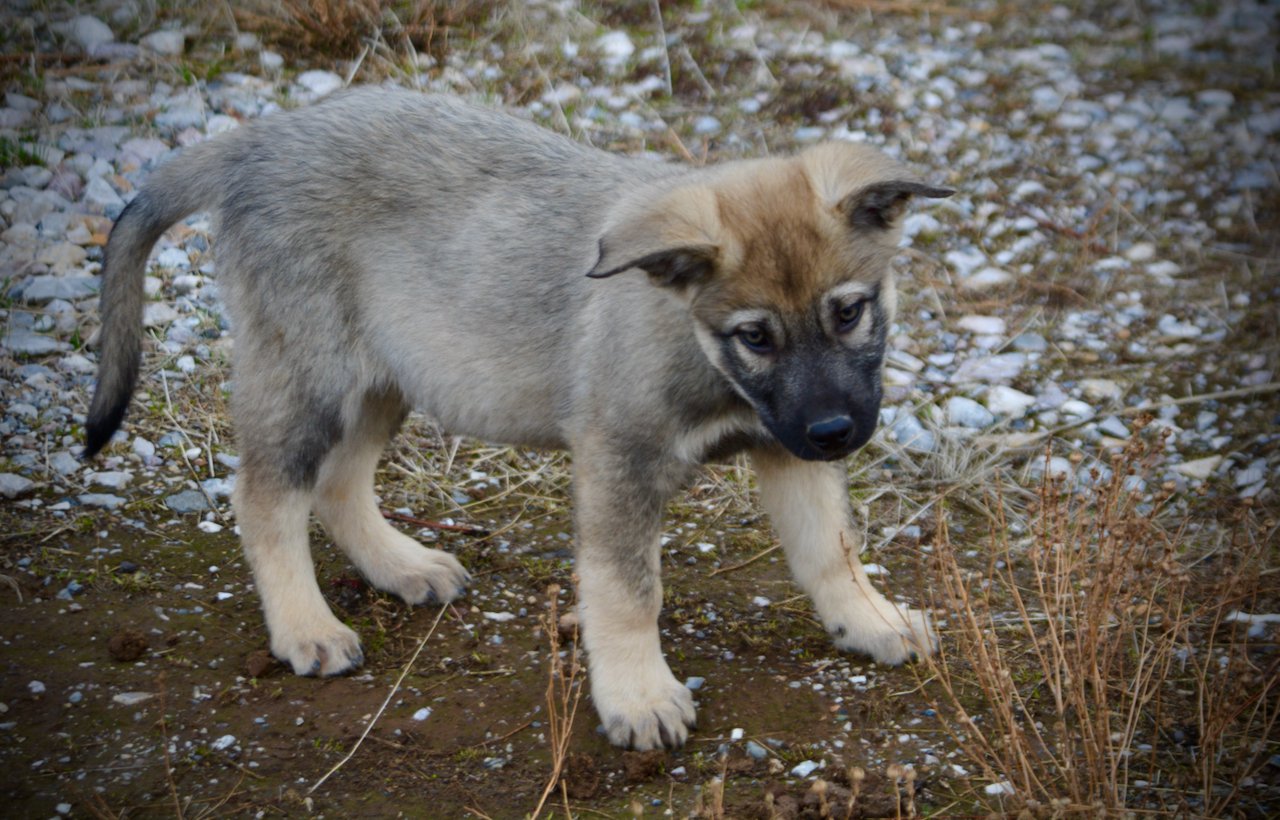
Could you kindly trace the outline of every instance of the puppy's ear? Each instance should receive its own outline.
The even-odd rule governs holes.
[[[863,144],[844,142],[831,142],[814,146],[799,155],[815,192],[825,207],[832,208],[851,228],[883,231],[895,227],[912,196],[946,197],[955,193],[951,189],[929,185],[914,179],[912,174],[899,163],[874,147]]]
[[[634,268],[644,270],[656,285],[681,288],[701,282],[713,274],[721,258],[721,229],[714,193],[700,185],[672,190],[656,197],[643,196],[620,204],[609,217],[599,243],[599,258],[587,276],[593,278],[606,278]]]
[[[956,193],[953,189],[943,188],[909,180],[891,180],[868,185],[854,192],[840,202],[838,209],[852,228],[884,230],[895,226],[905,210],[911,197],[918,196],[933,198],[946,198]]]

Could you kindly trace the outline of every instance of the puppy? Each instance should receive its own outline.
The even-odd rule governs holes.
[[[220,286],[235,326],[233,413],[241,455],[234,506],[275,654],[301,675],[340,675],[362,664],[359,638],[332,614],[321,595],[309,554],[308,519],[313,511],[368,582],[413,604],[441,604],[461,596],[470,577],[454,556],[421,546],[386,523],[375,502],[373,479],[380,454],[412,407],[432,417],[450,432],[521,446],[572,450],[580,612],[594,702],[612,743],[639,749],[682,745],[696,716],[691,694],[670,672],[659,643],[660,531],[664,506],[704,461],[746,451],[793,572],[837,646],[893,665],[933,649],[934,639],[924,614],[895,606],[872,587],[858,562],[842,459],[868,441],[878,418],[883,355],[896,297],[890,271],[903,211],[911,197],[948,197],[869,146],[822,144],[790,158],[739,161],[703,168],[618,156],[578,144],[515,117],[448,97],[366,87],[308,108],[274,115],[195,147],[156,171],[117,220],[105,256],[99,377],[87,421],[87,458],[101,450],[121,423],[140,368],[144,267],[153,244],[171,224],[198,210],[214,215]]]

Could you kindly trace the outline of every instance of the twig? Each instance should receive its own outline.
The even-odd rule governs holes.
[[[661,54],[666,96],[669,98],[673,95],[672,74],[670,58],[666,35],[659,0],[649,0],[655,21],[662,50]]]
[[[490,535],[490,531],[484,528],[469,525],[453,524],[431,520],[417,518],[403,514],[385,510],[381,512],[385,518],[415,525],[419,527],[444,531],[457,532],[470,535],[486,537]]]
[[[718,568],[709,573],[709,577],[713,577],[720,574],[738,570],[749,565],[779,549],[780,544],[775,544],[746,560],[734,565]]]
[[[377,711],[369,721],[361,735],[348,753],[308,789],[307,793],[308,797],[352,758],[363,742],[392,699],[398,692],[404,680],[414,665],[422,650],[435,631],[449,605],[445,604],[441,608],[427,634],[423,637],[414,653],[401,672],[392,688]]]
[[[550,608],[542,623],[548,635],[550,662],[546,699],[548,710],[548,729],[552,758],[552,770],[538,803],[531,815],[532,820],[536,820],[550,797],[561,782],[571,736],[571,732],[582,690],[577,684],[579,665],[578,657],[580,642],[575,628],[573,647],[567,666],[560,656],[558,596],[560,589],[559,585],[552,585],[548,590]]]
[[[173,802],[176,816],[179,820],[183,820],[184,814],[174,779],[169,750],[169,742],[165,714],[167,707],[167,691],[165,685],[165,675],[162,671],[157,678],[157,687],[159,691],[160,707],[159,727],[161,735],[161,748],[162,748],[166,779]]]

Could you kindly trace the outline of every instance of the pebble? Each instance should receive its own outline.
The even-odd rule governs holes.
[[[164,56],[179,56],[185,51],[185,34],[179,30],[159,30],[146,35],[140,39],[139,44],[143,49]]]
[[[1004,385],[996,385],[987,390],[984,400],[987,409],[997,416],[1016,418],[1022,417],[1037,401],[1036,397]]]
[[[0,473],[0,494],[7,498],[14,498],[29,492],[34,486],[34,482],[22,476],[12,473]]]
[[[135,706],[150,700],[156,697],[155,693],[134,691],[121,693],[114,695],[112,699],[114,703],[124,706],[129,707]]]
[[[108,25],[99,19],[90,15],[81,15],[74,18],[67,23],[55,28],[87,53],[92,55],[98,52],[102,46],[112,42],[115,38],[113,31]]]
[[[1208,479],[1223,461],[1222,455],[1214,455],[1185,462],[1173,466],[1173,470],[1179,474],[1192,479],[1201,480]]]
[[[210,748],[215,751],[224,751],[230,749],[237,743],[237,739],[234,735],[226,734],[218,738],[210,743]]]
[[[959,319],[956,324],[962,329],[981,335],[1004,335],[1006,331],[1006,323],[1004,319],[997,317],[974,315],[967,315]]]
[[[946,401],[945,412],[948,424],[974,429],[981,429],[991,425],[996,420],[991,411],[972,399],[962,396],[953,396]]]
[[[431,715],[432,711],[431,707],[423,707],[414,712],[412,719],[419,722],[424,721]]]
[[[76,499],[82,506],[102,508],[110,510],[114,510],[126,502],[126,499],[113,494],[91,493],[78,495]]]
[[[753,760],[762,761],[766,759],[769,754],[766,748],[753,740],[749,740],[745,745],[745,751]]]
[[[698,691],[705,685],[705,678],[696,676],[686,678],[684,685],[691,691]]]
[[[108,489],[121,490],[128,486],[133,481],[133,474],[125,471],[106,471],[98,472],[87,473],[85,479],[90,485],[104,487]]]
[[[32,680],[28,683],[27,687],[31,694],[37,695],[42,694],[46,691],[46,687],[44,683],[38,680]]]
[[[100,278],[94,275],[83,274],[58,276],[44,275],[33,277],[23,291],[23,300],[30,304],[43,304],[59,299],[70,301],[75,301],[97,295],[100,285]]]
[[[805,760],[795,766],[790,771],[790,776],[803,778],[808,776],[819,768],[819,763],[811,760]]]
[[[16,354],[25,355],[41,355],[58,351],[69,349],[69,345],[53,337],[26,330],[13,330],[0,340],[0,345]]]
[[[209,509],[208,501],[202,493],[196,490],[185,490],[178,493],[168,496],[164,500],[167,507],[177,513],[182,514],[201,512]]]
[[[1081,380],[1080,387],[1085,397],[1094,402],[1106,402],[1119,400],[1123,394],[1123,389],[1117,382],[1107,379],[1090,378]]]
[[[342,78],[334,72],[320,70],[309,70],[298,75],[295,82],[316,97],[321,97],[331,93],[343,87],[344,83]]]

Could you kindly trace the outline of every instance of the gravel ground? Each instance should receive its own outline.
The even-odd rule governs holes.
[[[1156,472],[1133,479],[1135,490],[1172,489],[1176,510],[1249,508],[1274,521],[1280,449],[1276,258],[1280,97],[1275,81],[1278,6],[1251,2],[977,4],[914,14],[876,3],[663,7],[664,49],[647,2],[595,8],[541,1],[506,16],[503,30],[384,71],[384,80],[506,104],[548,127],[603,147],[701,160],[785,152],[823,138],[873,142],[959,194],[908,217],[900,265],[906,294],[889,355],[881,433],[855,470],[861,479],[888,471],[915,487],[985,455],[1013,485],[1034,486],[1044,471],[1082,485],[1097,480],[1144,410],[1169,434]],[[26,593],[1,632],[11,648],[39,634],[28,623],[92,609],[101,586],[80,571],[91,562],[131,576],[131,542],[195,529],[218,540],[227,570],[195,558],[196,574],[169,580],[195,603],[156,606],[159,620],[234,601],[252,631],[255,603],[229,537],[237,454],[223,416],[232,330],[220,310],[209,222],[197,215],[158,244],[147,281],[150,346],[140,396],[107,456],[89,465],[76,458],[95,363],[96,297],[109,225],[154,169],[188,146],[282,108],[306,105],[376,67],[286,57],[205,20],[139,19],[130,4],[95,4],[81,17],[39,4],[12,3],[0,15],[7,31],[0,187],[0,486],[6,527],[0,570]],[[868,769],[900,760],[936,770],[953,752],[927,731],[928,709],[893,716],[870,742],[848,712],[895,673],[824,653],[766,676],[757,659],[719,644],[691,620],[672,627],[712,660],[689,686],[719,688],[717,663],[823,700],[836,722],[810,754],[777,755],[768,736],[745,737],[726,703],[721,741],[797,780],[814,777],[850,743],[865,746]],[[416,441],[443,442],[419,422],[383,494],[405,516],[473,518],[466,505],[508,491],[511,471],[541,470],[535,486],[562,493],[564,464],[558,457],[467,450],[461,475],[451,455],[405,456]],[[33,775],[16,793],[46,814],[80,806],[73,776],[34,778],[56,759],[23,724],[46,701],[112,700],[122,722],[151,692],[45,689],[60,673],[11,660],[2,664],[1,759]],[[710,521],[673,519],[669,563],[722,568],[769,541],[740,499],[702,505],[697,488],[689,509],[716,507]],[[542,609],[538,588],[504,583],[475,593],[468,619],[483,648],[521,639]],[[501,555],[561,561],[570,535],[560,526],[516,528],[496,541]],[[768,580],[742,592],[734,616],[761,624],[797,605],[784,581]],[[908,510],[868,512],[876,562],[891,543],[918,541],[924,519]],[[251,744],[230,733],[175,741],[169,754],[236,750],[251,758]],[[433,702],[426,695],[403,702],[404,727],[431,722]],[[1240,615],[1274,641],[1276,625],[1264,602]],[[479,757],[494,772],[511,758],[499,743]],[[1280,761],[1274,760],[1254,785],[1274,789]],[[716,601],[698,603],[702,625],[716,622]],[[442,466],[451,480],[434,485],[421,474]],[[883,572],[908,571],[888,548]],[[714,498],[731,468],[707,478]],[[121,793],[122,783],[103,780],[98,794]],[[63,57],[32,63],[32,49]],[[969,775],[957,758],[949,777]],[[543,674],[532,656],[524,671]]]

